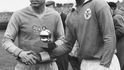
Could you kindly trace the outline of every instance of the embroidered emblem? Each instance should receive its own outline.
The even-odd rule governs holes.
[[[41,27],[41,26],[34,25],[32,26],[33,32],[40,34],[41,31],[48,30],[46,26]]]
[[[89,8],[85,11],[84,16],[86,20],[90,19],[91,15],[91,13],[92,13],[90,8]]]
[[[41,27],[36,25],[33,25],[32,28],[34,32],[40,32],[41,31]]]

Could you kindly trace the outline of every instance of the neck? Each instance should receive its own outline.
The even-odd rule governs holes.
[[[43,5],[39,7],[32,7],[33,11],[37,14],[42,14],[43,13],[45,9],[45,5]]]
[[[78,13],[80,11],[82,7],[81,6],[77,6],[76,10],[77,10]]]

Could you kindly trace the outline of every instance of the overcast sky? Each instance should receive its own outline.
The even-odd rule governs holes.
[[[3,11],[16,11],[23,8],[27,6],[29,6],[30,3],[29,0],[0,0],[0,12]],[[55,2],[60,3],[65,3],[69,2],[70,3],[71,2],[72,3],[76,0],[54,0]],[[118,0],[110,0],[108,1],[112,1],[116,2]],[[123,0],[119,0],[121,1]]]

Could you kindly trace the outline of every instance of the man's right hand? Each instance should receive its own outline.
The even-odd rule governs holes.
[[[19,55],[19,57],[21,61],[22,62],[28,65],[31,65],[36,64],[37,59],[38,60],[37,56],[35,56],[33,51],[22,51]]]

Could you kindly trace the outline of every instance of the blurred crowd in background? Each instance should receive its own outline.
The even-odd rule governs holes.
[[[59,3],[55,3],[55,10],[59,12],[59,13],[63,12],[63,13],[67,14],[73,9],[71,8],[75,8],[75,7],[74,3],[63,3],[65,4]],[[4,12],[0,12],[0,28],[1,30],[5,30],[8,22],[10,18],[13,13],[14,12],[10,12],[6,11]],[[116,2],[118,9],[121,10],[117,12],[120,13],[124,16],[124,1],[122,2],[118,1]]]
[[[0,12],[0,30],[5,30],[7,25],[10,18],[13,13],[14,12],[10,12],[6,11],[4,12]],[[65,4],[59,3],[55,3],[55,10],[59,12],[59,13],[64,12],[62,13],[68,14],[70,12],[74,5],[73,3],[63,3]]]

